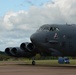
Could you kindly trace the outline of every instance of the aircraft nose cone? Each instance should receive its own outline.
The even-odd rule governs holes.
[[[44,41],[46,35],[42,33],[35,33],[31,35],[30,39],[32,42],[32,43],[36,44],[41,42],[45,42]]]
[[[35,33],[31,35],[30,39],[32,43],[36,44],[40,42],[42,40],[40,39],[41,37],[39,33]]]
[[[33,42],[37,41],[36,40],[36,36],[33,34],[32,36],[31,34],[30,40]]]

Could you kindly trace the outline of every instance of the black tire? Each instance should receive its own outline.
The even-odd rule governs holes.
[[[35,65],[37,63],[34,61],[32,61],[32,65]]]

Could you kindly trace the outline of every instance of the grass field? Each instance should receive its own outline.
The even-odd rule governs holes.
[[[60,65],[58,62],[58,60],[36,60],[36,64],[41,65]],[[70,65],[76,65],[76,59],[74,60],[70,60]],[[24,62],[27,64],[31,64],[32,60],[25,60]],[[63,65],[65,65],[64,63]]]
[[[59,65],[58,60],[34,60],[36,61],[36,65],[40,65],[51,66],[62,66],[71,65],[75,65],[76,67],[76,59],[72,60],[70,60],[70,64],[60,64]],[[7,61],[0,61],[0,65],[6,65],[17,64],[21,64],[24,65],[22,64],[27,65],[25,64],[30,65],[32,62],[32,60],[30,60],[26,59],[28,60],[24,60],[14,61],[9,61],[11,60]]]

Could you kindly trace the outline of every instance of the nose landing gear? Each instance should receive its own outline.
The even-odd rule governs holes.
[[[32,65],[36,65],[35,58],[36,57],[32,57]]]

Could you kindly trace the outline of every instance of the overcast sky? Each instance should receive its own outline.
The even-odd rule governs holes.
[[[19,45],[23,42],[30,41],[30,37],[32,33],[33,34],[38,28],[44,24],[66,24],[66,22],[69,24],[76,24],[76,0],[0,0],[0,50],[3,51],[4,51],[5,48],[11,46],[11,47],[14,46],[21,46]]]

